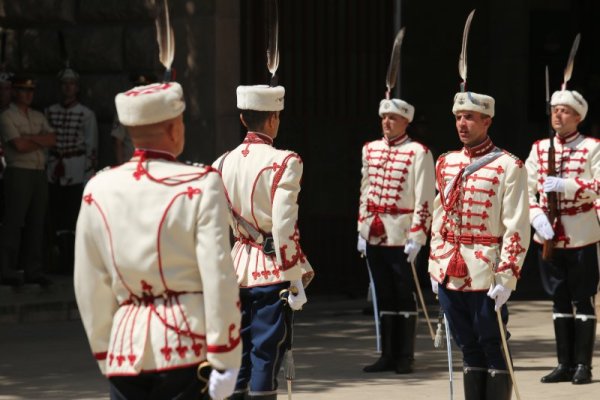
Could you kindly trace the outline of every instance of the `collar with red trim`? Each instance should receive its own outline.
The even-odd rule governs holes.
[[[136,148],[134,152],[133,157],[139,157],[139,161],[141,162],[145,160],[152,159],[163,159],[169,161],[176,161],[176,157],[171,153],[159,150],[147,149]]]
[[[244,139],[243,143],[246,144],[262,144],[273,145],[273,139],[267,135],[259,132],[253,132],[249,131]]]
[[[475,146],[470,147],[464,146],[463,150],[466,156],[471,157],[469,158],[479,157],[484,155],[493,149],[495,146],[488,135],[483,142]]]
[[[561,144],[569,143],[577,139],[580,135],[578,131],[574,131],[576,132],[570,133],[562,137],[557,134],[555,137],[558,143]]]
[[[399,145],[405,142],[409,138],[407,134],[405,133],[403,134],[398,136],[391,139],[386,138],[384,135],[383,139],[386,144],[391,147]]]

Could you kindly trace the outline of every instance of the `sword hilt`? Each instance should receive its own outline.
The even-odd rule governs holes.
[[[290,288],[282,289],[279,293],[279,297],[284,303],[288,303],[288,298],[290,294],[295,295],[297,295],[299,291],[297,287],[293,286],[288,287]]]

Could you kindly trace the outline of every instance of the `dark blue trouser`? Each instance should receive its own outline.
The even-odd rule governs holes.
[[[373,278],[379,311],[384,312],[388,311],[393,312],[416,312],[415,286],[411,267],[407,260],[407,256],[404,252],[404,247],[400,246],[375,246],[367,244],[367,257]]]
[[[574,306],[577,314],[588,315],[595,315],[593,297],[598,292],[599,274],[596,243],[575,249],[554,249],[552,262],[542,260],[542,246],[537,244],[538,257],[543,286],[546,292],[553,298],[553,313],[572,314]]]
[[[502,370],[506,370],[507,368],[503,355],[501,336],[494,307],[494,300],[488,297],[486,292],[465,292],[449,290],[439,284],[439,298],[440,304],[448,320],[453,337],[456,343],[463,352],[463,366]],[[508,310],[505,304],[501,310],[502,320],[506,326],[508,319]]]
[[[283,304],[279,297],[279,291],[289,288],[289,281],[283,283],[265,286],[240,289],[240,296],[242,311],[242,326],[241,333],[243,346],[242,363],[236,385],[236,392],[248,391],[253,395],[263,395],[276,393],[278,385],[277,376],[281,366],[286,347],[287,331]]]
[[[198,379],[196,371],[198,366],[180,368],[161,372],[145,373],[135,376],[119,376],[109,378],[110,386],[110,400],[136,400],[140,399],[149,400],[199,400],[201,391],[205,388],[205,384]]]

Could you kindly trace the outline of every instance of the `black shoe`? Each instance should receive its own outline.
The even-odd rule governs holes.
[[[37,284],[44,288],[46,288],[53,284],[53,281],[45,275],[41,274],[39,274],[29,277],[25,276],[25,283],[30,284]]]
[[[542,377],[541,380],[542,383],[548,383],[567,382],[572,381],[574,373],[574,368],[563,364],[559,364],[552,372],[547,375]]]
[[[364,367],[363,372],[371,373],[376,372],[393,371],[395,370],[395,366],[392,360],[382,357],[380,357],[375,363]]]
[[[411,359],[401,359],[396,362],[395,369],[396,374],[408,374],[413,372],[413,360]]]
[[[588,384],[592,382],[592,378],[591,367],[586,365],[581,364],[577,364],[576,370],[572,378],[572,383],[575,384]]]

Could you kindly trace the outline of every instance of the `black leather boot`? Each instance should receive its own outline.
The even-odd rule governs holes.
[[[587,384],[592,382],[592,375],[591,371],[592,367],[592,360],[596,329],[596,318],[588,318],[584,320],[576,317],[575,324],[575,359],[576,369],[572,379],[572,384]]]
[[[389,315],[385,314],[380,317],[381,329],[381,338],[382,352],[380,358],[373,364],[364,367],[362,371],[369,373],[375,372],[392,371],[395,369],[394,349],[397,339],[395,318],[396,320],[396,315]]]
[[[15,287],[18,287],[24,284],[24,279],[22,271],[17,271],[16,268],[17,264],[16,253],[8,248],[2,248],[0,251],[0,280],[3,285],[7,285]]]
[[[512,383],[509,371],[505,370],[488,370],[486,382],[486,393],[485,400],[510,400],[512,395]]]
[[[398,336],[397,338],[395,358],[396,362],[395,367],[395,372],[398,374],[407,374],[413,372],[414,354],[416,335],[416,324],[417,316],[413,314],[404,315],[401,313],[396,318]]]
[[[463,367],[463,384],[465,396],[465,400],[480,400],[485,399],[485,391],[487,375],[487,368],[471,367]]]
[[[574,318],[570,317],[556,317],[554,320],[554,325],[558,366],[551,372],[541,378],[541,383],[546,383],[567,382],[572,380],[574,371],[574,347],[575,325]]]

